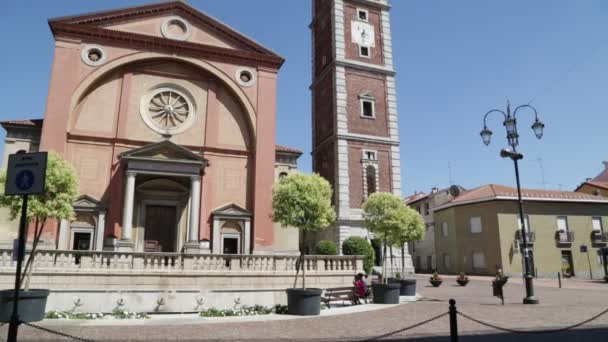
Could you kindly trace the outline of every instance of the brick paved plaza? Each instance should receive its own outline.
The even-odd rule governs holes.
[[[608,308],[608,284],[577,281],[570,280],[563,285],[568,288],[557,289],[557,281],[543,280],[536,289],[542,304],[534,306],[525,306],[520,304],[523,292],[520,279],[511,279],[505,288],[506,304],[502,307],[499,300],[491,296],[490,278],[474,278],[466,288],[458,287],[452,277],[446,277],[441,288],[430,288],[425,276],[419,276],[418,292],[424,296],[423,300],[415,303],[405,304],[384,309],[343,315],[251,322],[204,324],[157,325],[150,321],[138,326],[76,326],[61,322],[41,323],[46,327],[98,341],[164,341],[168,340],[197,341],[359,341],[400,329],[447,311],[449,298],[456,299],[459,310],[476,318],[508,328],[534,330],[564,327],[584,320]],[[571,332],[543,335],[503,334],[459,317],[460,341],[603,341],[608,339],[608,314]],[[449,332],[447,316],[426,325],[382,339],[388,341],[416,340],[421,341],[447,341]],[[19,340],[54,341],[57,337],[22,326]],[[0,329],[0,338],[6,338],[5,326]]]

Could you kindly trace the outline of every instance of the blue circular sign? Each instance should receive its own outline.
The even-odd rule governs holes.
[[[33,186],[34,182],[34,174],[29,170],[21,170],[17,175],[15,180],[16,184],[15,184],[21,191],[25,191],[29,189]]]

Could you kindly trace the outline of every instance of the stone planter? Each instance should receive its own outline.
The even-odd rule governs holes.
[[[297,288],[286,289],[288,304],[288,314],[292,315],[307,316],[320,315],[320,306],[322,289],[310,288],[305,289]]]
[[[374,303],[379,304],[398,304],[399,300],[401,285],[400,283],[390,283],[386,284],[372,284],[373,297]]]
[[[431,279],[430,282],[434,287],[439,287],[442,283],[444,281],[440,280],[435,280]]]
[[[46,302],[50,292],[48,289],[32,289],[28,291],[20,291],[20,298],[18,308],[19,319],[23,322],[34,322],[43,320],[45,313]],[[5,290],[0,290],[0,323],[6,323],[10,322],[13,308],[13,289],[7,289]]]
[[[468,278],[464,279],[459,279],[457,278],[456,280],[459,285],[462,286],[466,286],[468,284],[469,280]]]

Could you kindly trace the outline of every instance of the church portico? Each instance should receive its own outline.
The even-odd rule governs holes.
[[[206,159],[168,140],[148,145],[125,152],[120,155],[125,171],[125,183],[121,235],[117,245],[117,250],[127,252],[133,251],[144,252],[180,252],[199,253],[201,200],[201,176],[207,163]],[[137,229],[134,229],[133,223],[137,224]]]

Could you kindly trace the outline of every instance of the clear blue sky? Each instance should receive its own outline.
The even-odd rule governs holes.
[[[404,182],[404,193],[427,191],[434,186],[447,186],[449,182],[448,164],[452,165],[452,181],[468,188],[488,183],[514,185],[512,164],[498,156],[499,150],[506,145],[501,121],[496,117],[490,120],[490,127],[495,133],[492,145],[484,147],[479,136],[483,113],[494,108],[504,109],[507,98],[515,105],[532,101],[546,125],[546,136],[538,142],[529,128],[533,120],[530,114],[520,115],[521,149],[526,157],[522,162],[522,182],[525,187],[542,188],[540,164],[535,160],[542,158],[548,188],[574,189],[582,180],[601,172],[601,160],[608,160],[607,144],[608,120],[608,2],[601,0],[522,0],[500,1],[472,0],[393,0],[392,20],[394,52],[396,61],[400,120],[402,171]],[[190,0],[191,5],[221,20],[281,54],[287,60],[279,75],[279,90],[277,142],[305,150],[299,165],[303,171],[311,171],[310,91],[310,0]],[[143,1],[108,0],[100,1],[63,0],[43,1],[1,1],[3,48],[0,57],[0,119],[38,118],[43,116],[52,59],[53,41],[46,20],[48,18],[147,3]]]

